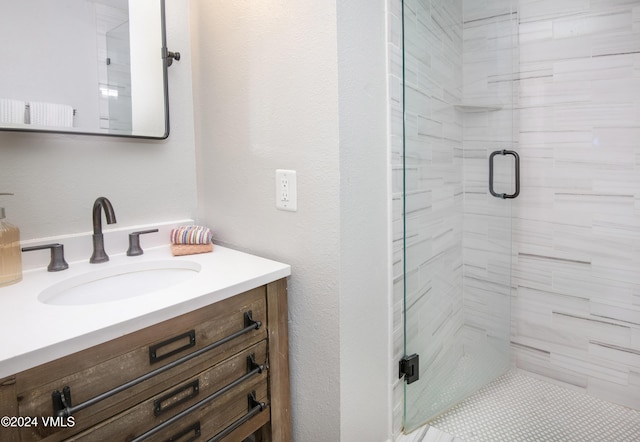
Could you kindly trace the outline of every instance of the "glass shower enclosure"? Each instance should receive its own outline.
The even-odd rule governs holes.
[[[518,192],[517,124],[514,111],[516,93],[515,68],[517,64],[517,14],[511,0],[492,1],[488,13],[485,2],[466,0],[403,0],[403,96],[404,330],[406,355],[419,354],[419,380],[405,383],[404,429],[409,432],[455,405],[510,368],[511,227],[511,205]]]

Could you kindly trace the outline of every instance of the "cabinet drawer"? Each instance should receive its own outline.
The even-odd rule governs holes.
[[[203,407],[179,421],[173,423],[159,433],[146,438],[144,442],[167,442],[206,441],[224,430],[248,413],[248,396],[253,393],[259,402],[267,402],[267,387],[265,381],[256,383],[249,383],[239,388],[234,397],[227,397]],[[92,442],[103,440],[92,434],[93,428],[72,437],[67,441]],[[110,434],[109,439],[115,442],[132,440],[128,433]],[[267,403],[266,408],[252,419],[262,419],[262,425],[268,418],[270,409]],[[251,430],[247,430],[246,436],[251,435]],[[111,419],[103,424],[110,425]],[[232,438],[221,439],[226,442]],[[119,419],[118,415],[112,419]],[[245,425],[250,428],[251,423]]]
[[[88,407],[73,413],[75,420],[74,432],[85,429],[179,382],[266,338],[266,291],[264,286],[167,321],[21,373],[16,376],[16,389],[20,416],[53,416],[52,391],[62,392],[64,387],[69,387],[72,406],[75,406],[190,354],[212,345],[211,349],[179,365]],[[61,440],[69,429],[37,427],[23,429],[22,441],[40,440],[51,435],[50,441]],[[261,326],[227,341],[227,337],[246,328],[246,312],[251,312],[253,320],[260,321]]]
[[[201,409],[190,418],[186,417],[183,421],[177,422],[161,434],[157,434],[145,440],[145,442],[165,442],[169,440],[180,442],[186,442],[192,440],[207,441],[221,432],[248,413],[248,396],[253,393],[258,401],[267,402],[267,389],[266,382],[260,382],[255,385],[248,384],[240,388],[234,397],[230,397]],[[269,405],[253,419],[268,418],[270,410]],[[231,437],[221,440],[226,441],[234,441]],[[243,438],[252,433],[247,431]],[[196,430],[199,425],[200,435]]]
[[[81,441],[114,440],[130,441],[155,428],[182,412],[194,408],[191,412],[165,428],[156,431],[154,435],[161,440],[167,440],[169,436],[185,429],[185,437],[196,432],[195,426],[188,431],[191,425],[213,410],[218,413],[222,410],[229,415],[215,417],[216,425],[212,425],[208,422],[200,422],[200,428],[210,428],[214,433],[220,431],[247,412],[248,400],[247,395],[252,391],[263,390],[263,394],[258,396],[260,401],[265,402],[267,378],[266,363],[266,340],[256,345],[162,392],[71,439]],[[262,372],[247,376],[250,370],[247,360],[252,354],[256,362],[266,367]],[[244,376],[244,381],[233,384]],[[203,403],[202,407],[195,408],[198,403]]]

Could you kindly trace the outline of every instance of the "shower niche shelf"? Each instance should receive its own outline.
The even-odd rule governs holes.
[[[457,104],[453,107],[458,111],[464,113],[471,113],[492,112],[502,110],[503,106],[499,104]]]

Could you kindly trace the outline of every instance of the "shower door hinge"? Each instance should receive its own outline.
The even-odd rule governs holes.
[[[399,362],[399,378],[405,377],[406,384],[409,384],[418,380],[419,380],[419,354],[413,354],[408,356],[404,356]]]

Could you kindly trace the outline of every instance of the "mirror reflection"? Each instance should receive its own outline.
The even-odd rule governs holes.
[[[0,71],[0,130],[78,133],[155,138],[166,138],[168,131],[164,29],[164,6],[162,0],[0,0],[0,53],[5,64]]]

